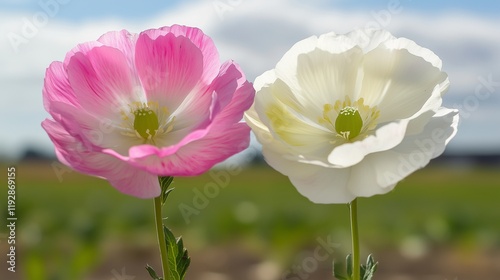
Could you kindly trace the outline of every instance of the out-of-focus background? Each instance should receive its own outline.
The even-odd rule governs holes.
[[[58,280],[77,279],[121,280],[148,279],[144,264],[159,267],[151,201],[141,200],[120,194],[103,181],[70,171],[55,160],[50,142],[39,123],[49,115],[43,109],[41,94],[45,69],[53,60],[63,60],[66,52],[79,43],[94,40],[107,31],[125,29],[134,32],[176,23],[200,27],[214,39],[223,60],[232,59],[239,63],[250,81],[274,65],[297,40],[331,31],[345,33],[355,28],[370,27],[387,29],[397,36],[407,37],[432,50],[443,60],[443,68],[449,74],[451,86],[443,105],[460,109],[461,117],[459,132],[442,157],[403,181],[390,194],[360,200],[360,223],[363,257],[372,252],[381,263],[376,279],[497,279],[500,274],[500,86],[500,38],[498,34],[500,2],[486,1],[441,1],[437,2],[401,0],[369,1],[220,0],[162,1],[0,0],[0,86],[0,159],[1,163],[0,226],[0,279]],[[177,235],[182,235],[193,259],[187,279],[217,280],[331,279],[332,260],[340,264],[350,249],[348,210],[346,205],[316,205],[299,195],[286,178],[265,165],[259,153],[259,145],[254,143],[247,151],[199,178],[175,178],[175,189],[163,214],[169,217],[166,222]],[[16,274],[7,270],[8,237],[7,218],[7,170],[9,166],[16,166]]]

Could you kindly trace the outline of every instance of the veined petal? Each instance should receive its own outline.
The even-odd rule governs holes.
[[[269,129],[274,138],[277,139],[290,148],[295,150],[299,153],[307,152],[319,156],[324,157],[324,149],[329,147],[329,141],[333,137],[331,132],[324,129],[320,126],[309,120],[298,112],[292,109],[278,100],[275,96],[280,96],[282,92],[287,91],[286,85],[278,79],[274,84],[263,88],[259,91],[259,97],[255,101],[255,110],[259,116],[259,118]]]
[[[89,41],[91,42],[87,42],[79,44],[67,53],[63,62],[64,66],[66,67],[69,63],[73,56],[78,53],[82,53],[85,54],[94,48],[103,46],[103,44],[99,42],[95,41]]]
[[[377,152],[388,150],[398,145],[404,139],[407,126],[409,121],[407,120],[402,120],[397,122],[392,122],[377,129],[375,135],[370,135],[364,139],[350,143],[346,143],[342,145],[335,147],[332,152],[328,156],[328,161],[332,164],[340,168],[350,167],[362,161],[366,155]]]
[[[179,151],[183,147],[195,141],[199,140],[203,138],[209,133],[210,129],[208,126],[207,128],[196,130],[192,132],[187,135],[181,140],[173,145],[165,147],[158,147],[153,145],[147,144],[130,146],[127,156],[119,152],[118,153],[116,148],[107,149],[103,149],[103,153],[109,154],[118,158],[125,161],[130,161],[136,159],[144,158],[149,156],[154,155],[161,157],[165,157],[173,155]]]
[[[383,48],[378,48],[365,55],[362,67],[364,75],[363,76],[362,86],[356,94],[355,99],[363,97],[366,104],[370,106],[377,106],[380,112],[379,122],[383,123],[388,121],[407,118],[413,115],[420,110],[427,100],[431,97],[436,85],[447,82],[447,75],[422,58],[411,54],[406,50],[394,50]]]
[[[320,37],[312,36],[296,43],[283,56],[276,66],[276,70],[277,76],[293,89],[299,89],[301,88],[296,77],[299,62],[298,61],[298,56],[306,55],[316,50],[320,50],[333,55],[332,57],[340,58],[336,55],[342,55],[347,52],[353,52],[347,56],[347,60],[354,58],[353,54],[361,49],[364,54],[377,47],[382,43],[390,39],[395,39],[389,32],[381,30],[359,29],[344,35],[338,35],[333,32],[321,35]],[[351,65],[343,64],[343,66],[352,67]],[[343,69],[343,67],[338,68]]]
[[[158,137],[156,140],[156,145],[164,147],[174,145],[186,137],[189,137],[189,134],[197,130],[204,130],[213,122],[212,115],[214,103],[216,103],[217,95],[209,87],[198,91],[193,91],[187,95],[182,102],[172,114],[174,118],[172,130],[168,134],[163,137]]]
[[[256,102],[257,100],[264,99],[268,102],[275,102],[282,104],[292,110],[299,112],[305,112],[306,108],[296,97],[288,85],[282,80],[277,78],[275,71],[267,71],[262,75],[256,78],[255,82],[254,87],[259,94],[259,98],[256,98]],[[315,119],[314,111],[313,113],[314,117],[311,118]]]
[[[156,150],[151,147],[134,147],[135,150],[130,153],[133,157],[130,162],[135,166],[151,173],[163,176],[193,176],[201,174],[207,171],[216,164],[247,148],[249,144],[249,138],[250,129],[246,124],[238,123],[223,131],[216,131],[212,130],[203,138],[189,143],[180,147],[174,152],[166,153],[165,150]],[[138,150],[144,148],[143,152]]]
[[[392,190],[396,185],[397,181],[393,182],[383,180],[387,170],[396,159],[392,157],[393,153],[392,150],[369,154],[360,162],[356,165],[350,167],[351,171],[351,176],[347,185],[348,190],[357,197],[368,197],[380,194],[385,194]],[[405,177],[399,177],[398,181],[403,178]]]
[[[143,171],[134,167],[127,163],[109,155],[104,154],[90,150],[80,140],[71,135],[57,122],[50,120],[45,120],[42,125],[55,145],[56,153],[60,161],[78,171],[89,175],[99,177],[108,180],[118,190],[123,193],[141,198],[151,198],[160,195],[160,188],[157,176]]]
[[[246,80],[238,66],[232,62],[226,62],[221,68],[219,76],[215,78],[212,84],[206,89],[204,94],[200,94],[196,92],[191,92],[173,114],[175,117],[174,129],[165,137],[157,140],[157,145],[162,146],[169,146],[174,145],[180,141],[194,130],[203,129],[215,121],[216,124],[211,126],[211,129],[225,129],[226,125],[231,125],[238,122],[242,119],[243,112],[250,107],[253,101],[254,93],[252,85]]]
[[[73,168],[79,171],[80,162],[82,161],[80,153],[72,153],[68,151],[76,151],[81,152],[87,150],[85,146],[78,139],[71,135],[63,128],[61,124],[55,121],[49,119],[45,119],[41,124],[43,128],[47,133],[53,143],[55,147],[56,155],[60,161],[64,164]]]
[[[129,68],[135,71],[134,59],[135,53],[135,46],[138,36],[139,35],[130,33],[126,30],[119,31],[112,31],[105,34],[100,37],[97,41],[104,45],[109,46],[115,48],[119,50],[123,53],[128,62]]]
[[[442,61],[435,53],[428,49],[418,45],[413,41],[406,38],[393,38],[385,41],[381,43],[388,49],[400,50],[405,49],[410,53],[414,55],[422,58],[434,66],[435,68],[442,69]]]
[[[158,176],[129,165],[128,163],[119,162],[119,165],[115,166],[114,173],[106,173],[106,178],[112,186],[121,192],[126,194],[140,198],[147,199],[153,198],[158,196],[161,194],[161,190],[158,179]]]
[[[214,125],[214,129],[221,129],[227,125],[239,122],[243,118],[243,114],[252,104],[254,100],[255,91],[251,83],[247,81],[242,71],[238,65],[232,61],[228,61],[221,66],[221,71],[219,75],[213,82],[213,87],[218,96],[217,105],[220,109],[215,110],[214,121],[218,124]]]
[[[313,202],[318,203],[348,203],[356,197],[346,188],[350,175],[350,169],[340,169],[320,167],[314,165],[301,163],[293,160],[288,160],[282,153],[278,153],[263,146],[263,152],[266,162],[278,171],[287,176],[299,192]]]
[[[62,63],[55,61],[47,68],[45,78],[44,80],[43,95],[44,106],[47,111],[52,114],[51,105],[52,102],[62,102],[70,105],[78,109],[81,107],[70,84],[68,80],[67,74]]]
[[[250,109],[245,112],[244,117],[246,124],[250,126],[258,141],[264,145],[268,145],[274,141],[276,141],[273,137],[273,136],[270,132],[268,127],[262,123],[253,105]],[[282,145],[277,145],[277,149]]]
[[[199,48],[203,55],[203,68],[204,72],[201,78],[201,82],[205,84],[209,84],[216,77],[220,67],[219,56],[218,52],[215,45],[213,41],[210,37],[205,34],[198,28],[189,27],[180,25],[174,25],[170,26],[166,26],[161,28],[161,30],[174,34],[176,36],[184,36],[190,40],[193,44]]]
[[[297,67],[298,60],[297,59],[299,55],[313,51],[317,46],[318,37],[312,36],[294,44],[283,56],[277,64],[275,70],[274,69],[276,76],[291,88],[300,88],[297,80],[295,76]]]
[[[459,117],[458,110],[454,109],[449,109],[443,107],[437,111],[420,133],[411,135],[407,135],[400,145],[395,147],[394,151],[401,153],[405,152],[412,154],[418,153],[426,155],[430,160],[440,155],[444,152],[445,147],[456,134],[457,132]],[[411,122],[418,122],[417,118]],[[422,167],[426,165],[428,161],[427,161]]]
[[[166,106],[170,112],[175,111],[188,95],[193,91],[203,94],[203,85],[199,83],[203,73],[203,54],[198,47],[191,42],[188,38],[180,36],[178,37],[171,33],[152,38],[144,32],[139,35],[137,42],[135,57],[137,70],[148,100],[158,102],[162,106]]]
[[[431,119],[420,134],[414,135],[407,137],[397,146],[393,149],[373,154],[367,155],[363,161],[352,167],[353,174],[363,174],[358,176],[353,176],[350,181],[349,188],[356,196],[371,196],[377,194],[382,194],[392,190],[397,183],[415,171],[427,165],[431,159],[437,157],[443,152],[446,145],[450,140],[456,134],[458,122],[458,111],[443,108]]]
[[[246,122],[251,128],[258,140],[263,145],[263,149],[279,154],[289,161],[294,161],[299,162],[302,164],[316,165],[317,166],[330,168],[335,167],[326,161],[324,154],[329,153],[331,149],[329,145],[322,145],[319,147],[315,147],[316,153],[312,154],[310,153],[306,155],[287,145],[283,145],[283,142],[272,135],[267,126],[262,123],[253,107],[245,113],[245,118]],[[280,165],[275,165],[272,167],[284,174],[287,173],[286,169],[280,169]],[[323,156],[321,156],[321,150],[323,150]]]
[[[392,40],[395,40],[396,38],[386,30],[376,29],[369,29],[357,29],[350,32],[344,35],[336,35],[340,38],[336,40],[347,42],[345,44],[352,44],[361,47],[364,53],[367,53],[380,46],[380,45]],[[329,43],[332,44],[331,40]]]
[[[84,110],[82,110],[75,114],[75,108],[63,102],[52,102],[51,106],[54,113],[60,115],[60,119],[58,121],[63,128],[71,135],[78,138],[81,143],[85,144],[85,147],[94,151],[100,151],[103,149],[113,149],[115,152],[123,155],[128,153],[129,148],[133,146],[142,144],[142,140],[137,137],[124,137],[123,132],[123,128],[116,124],[113,120],[97,117]]]
[[[306,54],[299,55],[297,64],[296,75],[299,88],[290,88],[296,98],[305,108],[305,112],[311,111],[316,113],[309,118],[315,119],[322,115],[317,112],[322,112],[325,104],[334,104],[336,100],[344,100],[346,96],[352,96],[355,91],[359,73],[358,69],[364,56],[359,48],[353,48],[341,54],[334,54],[318,49]]]
[[[127,63],[127,58],[117,49],[105,46],[90,49],[86,54],[81,53],[77,53],[72,56],[67,66],[68,78],[78,100],[82,107],[96,116],[100,116],[106,118],[115,118],[120,116],[119,112],[121,108],[126,106],[131,101],[135,101],[141,96],[141,92],[137,92],[134,78],[132,72]]]

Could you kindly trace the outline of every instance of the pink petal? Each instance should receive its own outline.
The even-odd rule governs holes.
[[[112,47],[117,49],[121,51],[127,59],[128,65],[129,63],[129,68],[134,69],[135,67],[134,59],[135,53],[135,46],[138,36],[137,34],[132,34],[125,30],[119,31],[112,31],[105,34],[100,37],[97,41],[104,45]]]
[[[61,102],[72,105],[76,108],[80,108],[80,105],[77,100],[73,90],[70,85],[68,79],[67,74],[62,63],[55,60],[47,69],[44,81],[43,94],[43,98],[44,106],[47,111],[52,114],[51,107],[51,102]]]
[[[113,121],[108,119],[97,117],[84,110],[75,111],[75,108],[61,102],[52,102],[52,108],[53,112],[61,116],[58,121],[63,128],[72,136],[79,139],[80,142],[83,143],[88,150],[102,152],[103,149],[112,149],[118,153],[127,154],[130,147],[136,145],[141,145],[142,143],[141,139],[133,137],[123,136],[124,129],[119,125],[117,126]]]
[[[191,91],[195,89],[203,74],[203,55],[199,49],[188,39],[184,37],[175,37],[172,33],[160,36],[155,39],[150,38],[147,33],[140,33],[136,47],[136,65],[139,76],[146,93],[148,101],[155,101],[168,108],[171,112],[177,109],[177,108]]]
[[[159,36],[170,33],[178,37],[180,36],[188,38],[202,53],[203,57],[203,68],[204,72],[201,81],[204,84],[208,84],[216,77],[220,67],[219,57],[218,52],[211,38],[203,33],[200,29],[196,28],[179,25],[174,25],[170,27],[168,26],[157,29],[152,29],[143,32],[148,34],[151,39],[155,39]]]
[[[54,144],[56,154],[59,160],[64,164],[78,170],[77,168],[73,167],[73,163],[80,160],[75,160],[71,158],[66,159],[67,156],[71,156],[71,154],[66,153],[66,148],[74,146],[75,150],[78,150],[76,144],[76,139],[72,136],[66,131],[64,129],[60,124],[50,119],[47,119],[42,122],[42,126],[47,133],[51,140]],[[76,152],[75,155],[79,155]]]
[[[99,42],[95,41],[90,41],[92,42],[88,42],[80,44],[79,44],[67,53],[63,62],[63,63],[66,67],[69,63],[72,57],[77,53],[81,53],[85,54],[94,48],[97,47],[103,46],[103,44]]]
[[[190,39],[201,51],[203,55],[203,64],[204,74],[202,78],[201,77],[202,82],[208,84],[214,79],[218,72],[220,67],[219,56],[217,49],[214,44],[211,38],[203,33],[200,29],[184,26],[178,25],[174,25],[170,27],[163,27],[162,30],[167,30],[177,36],[184,36]]]
[[[126,194],[140,198],[147,199],[156,197],[161,194],[161,189],[158,180],[158,176],[152,174],[141,170],[124,163],[122,163],[119,168],[116,169],[112,176],[110,175],[106,178],[110,183],[114,187],[121,192]]]
[[[174,145],[185,138],[190,138],[190,134],[197,130],[201,130],[206,129],[208,125],[212,122],[211,115],[213,104],[216,98],[215,94],[211,94],[207,92],[204,94],[199,94],[196,92],[189,95],[173,114],[175,116],[174,129],[164,139],[158,140],[157,145],[160,146],[169,146]]]
[[[243,118],[243,113],[252,105],[255,95],[255,91],[251,83],[247,81],[243,73],[238,65],[231,61],[230,61],[223,64],[220,75],[215,79],[213,84],[214,90],[217,94],[219,103],[217,105],[221,107],[221,112],[215,115],[215,121],[214,129],[220,128],[224,129],[225,125],[226,125],[238,122]]]
[[[132,164],[140,168],[152,173],[163,176],[193,176],[201,174],[207,171],[216,164],[241,151],[248,147],[250,139],[249,135],[250,129],[246,124],[238,123],[227,129],[222,133],[211,131],[205,138],[192,142],[187,145],[183,146],[174,154],[163,156],[159,150],[157,154],[152,150],[146,151],[142,157],[132,159]]]
[[[60,161],[78,171],[86,174],[103,178],[109,181],[113,187],[123,193],[141,198],[151,198],[160,195],[160,189],[157,176],[143,171],[134,167],[127,163],[109,155],[92,151],[88,149],[79,139],[69,134],[59,123],[48,119],[41,123],[44,128],[55,145],[56,153]]]
[[[68,75],[69,81],[81,106],[97,116],[109,117],[117,114],[116,110],[126,103],[133,101],[137,101],[134,91],[134,81],[132,73],[127,62],[127,58],[118,49],[104,46],[91,49],[86,54],[80,53],[75,53],[71,58],[67,66]]]
[[[78,135],[71,135],[60,123],[47,119],[41,124],[51,139],[55,146],[56,152],[60,161],[78,171],[84,173],[91,175],[97,176],[103,171],[99,169],[100,164],[88,163],[94,161],[93,159],[99,154],[94,151],[85,143],[82,140]]]
[[[221,68],[221,72],[204,94],[191,93],[175,113],[175,130],[170,133],[165,143],[160,143],[160,146],[170,146],[174,140],[177,142],[195,129],[202,129],[214,121],[218,124],[211,127],[213,129],[221,128],[224,129],[226,124],[231,125],[238,122],[242,119],[243,112],[249,108],[253,102],[254,90],[251,84],[247,81],[239,67],[232,62],[226,62]]]
[[[114,156],[122,160],[127,161],[131,159],[140,158],[144,158],[153,155],[161,157],[165,157],[173,155],[179,151],[183,147],[187,145],[192,142],[199,140],[203,138],[209,133],[210,129],[208,126],[207,128],[194,131],[189,134],[179,142],[173,145],[166,147],[159,147],[151,145],[137,145],[130,148],[129,152],[129,156],[124,156],[118,153],[112,149],[104,149],[103,152]]]

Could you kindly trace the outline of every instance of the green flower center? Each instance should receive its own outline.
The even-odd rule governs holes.
[[[355,138],[355,137],[359,135],[363,127],[363,121],[357,109],[353,107],[347,106],[340,110],[335,122],[335,129],[337,133],[346,139],[351,140]]]
[[[157,114],[152,110],[148,108],[141,108],[134,111],[133,113],[135,116],[133,125],[135,130],[140,136],[146,140],[150,140],[155,136],[157,132],[159,127],[159,123]]]

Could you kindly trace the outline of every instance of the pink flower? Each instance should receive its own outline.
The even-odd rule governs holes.
[[[237,64],[231,61],[220,64],[217,50],[211,39],[199,29],[175,25],[134,34],[124,31],[106,33],[96,41],[80,44],[68,53],[63,62],[55,61],[47,68],[43,92],[44,106],[54,119],[43,120],[42,125],[55,145],[56,155],[61,162],[80,172],[106,179],[121,192],[141,198],[155,197],[161,194],[157,176],[194,176],[205,172],[218,163],[248,147],[250,130],[246,124],[240,122],[244,113],[253,103],[254,91]]]

